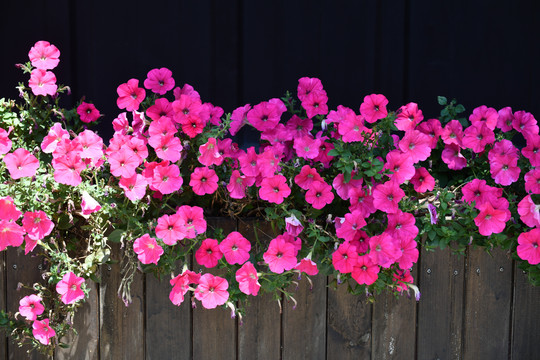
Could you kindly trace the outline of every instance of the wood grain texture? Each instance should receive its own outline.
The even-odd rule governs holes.
[[[237,351],[237,321],[231,318],[231,310],[220,307],[213,309],[205,309],[198,300],[192,299],[196,306],[193,312],[193,359],[213,359],[235,359]],[[236,230],[236,222],[228,218],[207,218],[208,228],[207,233],[212,234],[212,229],[222,228],[225,235]],[[218,276],[224,274],[212,269],[208,269],[195,266],[195,269],[200,270],[204,273],[211,273]]]
[[[535,359],[540,353],[540,341],[538,341],[538,334],[540,334],[540,287],[534,287],[528,282],[527,275],[515,265],[514,274],[514,294],[512,312],[512,329],[511,358],[515,360]]]
[[[502,250],[498,249],[492,251],[493,258],[482,249],[470,249],[468,259],[466,278],[466,290],[465,317],[463,333],[463,359],[507,359],[509,354],[510,330],[510,308],[512,293],[512,275],[513,271],[512,262]]]
[[[6,305],[7,311],[13,315],[18,312],[19,306],[19,302],[23,297],[35,293],[32,289],[33,284],[42,281],[42,274],[45,267],[43,258],[32,255],[24,255],[24,250],[21,248],[15,248],[9,247],[6,251],[6,270],[7,274],[6,289]],[[19,347],[11,341],[8,341],[9,360],[17,360],[28,359],[37,360],[45,359],[47,358],[36,352],[28,353],[31,348],[29,346]],[[18,286],[23,283],[25,287]]]
[[[192,343],[191,320],[191,306],[189,294],[187,294],[184,302],[180,306],[176,306],[169,300],[169,294],[172,288],[169,282],[170,278],[165,278],[160,281],[149,273],[146,278],[146,360],[175,359],[191,359]]]
[[[387,292],[376,296],[373,306],[372,329],[372,358],[384,360],[391,359],[414,359],[416,355],[415,353],[416,333],[416,302],[413,292],[409,297],[406,292],[396,297],[394,294]],[[416,278],[416,268],[411,273],[414,278]]]
[[[327,280],[326,276],[311,276],[313,288],[303,273],[303,279],[299,281],[299,285],[295,288],[290,287],[289,290],[297,302],[296,307],[292,300],[285,301],[283,305],[283,321],[282,325],[283,337],[283,359],[325,359],[326,355],[326,322],[327,318],[326,314],[327,306]]]
[[[238,358],[247,360],[255,358],[263,360],[279,359],[281,355],[281,316],[277,301],[273,299],[270,294],[260,294],[255,297],[250,297],[245,316],[242,323],[238,328]],[[255,221],[252,219],[239,221],[238,231],[245,237],[255,246]],[[271,239],[273,235],[271,227],[263,223],[257,225],[259,240],[267,244]]]
[[[369,359],[371,355],[372,333],[372,305],[361,296],[355,296],[347,292],[347,284],[341,284],[336,290],[332,289],[328,289],[327,324],[327,359],[333,358],[346,360],[361,359]]]
[[[120,263],[109,265],[102,265],[101,270],[102,282],[100,286],[100,359],[113,360],[121,359],[132,360],[144,359],[145,349],[144,317],[145,307],[145,302],[143,290],[144,275],[139,272],[136,273],[131,288],[132,303],[127,307],[118,295],[118,290],[121,279],[120,268]],[[113,253],[114,259],[118,259],[118,247],[113,247]]]
[[[418,359],[460,359],[462,350],[462,326],[464,307],[463,301],[464,289],[465,256],[453,255],[449,249],[433,251],[427,251],[423,248],[421,254],[421,266],[418,278],[421,294],[421,298],[418,304],[418,336],[417,334]]]
[[[72,359],[89,360],[99,360],[99,285],[90,280],[86,280],[86,286],[90,288],[89,296],[86,301],[76,312],[73,326],[77,333],[72,332],[60,341],[69,344],[69,348],[57,348],[55,356],[55,360],[68,360]]]

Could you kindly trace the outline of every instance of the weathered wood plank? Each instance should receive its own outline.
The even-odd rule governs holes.
[[[396,296],[390,292],[386,292],[376,297],[373,305],[372,338],[372,358],[384,360],[391,359],[415,359],[416,328],[416,300],[412,292],[410,298],[405,291],[402,296]],[[416,280],[416,269],[411,272],[413,276]]]
[[[469,250],[466,278],[466,286],[465,319],[463,333],[463,359],[507,359],[509,354],[510,330],[510,308],[512,292],[512,263],[505,252],[499,249],[492,251],[493,258],[482,249],[478,248]]]
[[[540,287],[534,287],[528,281],[526,274],[516,266],[514,274],[514,294],[512,314],[512,329],[511,358],[515,360],[535,359],[540,353],[540,341],[538,341],[538,334],[540,334]]]
[[[421,254],[421,267],[418,278],[421,294],[421,298],[418,304],[418,336],[417,340],[418,354],[418,359],[460,359],[462,350],[462,335],[464,280],[465,269],[464,264],[465,260],[463,256],[453,255],[449,249],[432,251],[427,251],[423,248]]]
[[[6,253],[6,273],[7,277],[6,286],[6,307],[8,312],[15,314],[19,308],[19,302],[23,297],[34,293],[33,289],[21,288],[18,283],[31,287],[34,283],[42,281],[41,275],[44,267],[42,258],[31,255],[24,255],[24,250],[21,248],[15,248],[9,247]],[[29,359],[36,360],[47,358],[34,351],[28,355],[27,352],[30,348],[29,346],[19,347],[11,341],[8,341],[8,359],[13,360]]]
[[[6,284],[7,280],[6,261],[6,252],[2,251],[0,254],[0,310],[6,311]],[[8,349],[6,333],[0,329],[0,360],[6,360],[8,356]]]
[[[361,296],[357,296],[347,293],[347,284],[342,284],[335,290],[328,288],[328,297],[327,350],[326,355],[328,359],[334,358],[343,360],[364,359],[369,359],[371,355],[372,331],[372,305]]]
[[[169,282],[170,277],[164,277],[161,281],[149,274],[146,278],[146,360],[177,359],[191,359],[192,343],[191,320],[191,306],[189,294],[187,294],[184,302],[180,306],[176,306],[169,300],[169,294],[172,288]],[[180,269],[174,274],[176,275],[182,270]]]
[[[326,359],[326,338],[327,282],[327,276],[317,276],[311,277],[313,284],[313,289],[308,281],[303,273],[303,278],[296,289],[289,288],[297,302],[296,307],[292,300],[283,303],[283,359]]]
[[[99,360],[99,312],[98,285],[90,280],[86,280],[86,286],[90,288],[89,297],[83,305],[76,311],[74,322],[74,328],[78,334],[72,332],[67,336],[60,340],[64,343],[69,344],[70,348],[57,348],[56,352],[55,359],[60,360],[80,359],[83,360]]]
[[[279,359],[281,355],[281,316],[278,304],[270,294],[260,294],[255,297],[250,297],[243,322],[238,328],[238,358],[247,360],[255,358],[263,360]],[[238,227],[238,231],[252,243],[252,253],[256,245],[255,236],[255,220],[251,219],[249,220],[240,220]],[[259,240],[267,244],[273,237],[271,227],[267,224],[259,223],[256,225]],[[258,264],[253,264],[256,268]]]
[[[101,266],[102,283],[100,285],[100,302],[99,306],[101,331],[100,332],[100,359],[106,360],[126,359],[133,360],[144,359],[145,340],[144,333],[144,323],[145,301],[143,291],[143,281],[144,275],[137,271],[134,278],[131,288],[132,303],[127,307],[117,293],[121,279],[121,263]],[[114,259],[118,261],[118,247],[113,248]]]
[[[237,346],[237,324],[235,320],[231,318],[231,314],[230,310],[219,307],[215,309],[205,309],[198,300],[193,300],[197,307],[193,311],[193,359],[214,359],[218,358],[225,359],[235,359]],[[214,228],[222,228],[225,234],[236,230],[236,222],[228,218],[207,218],[208,228],[210,234]],[[197,269],[201,269],[203,273],[211,273],[219,276],[220,272],[210,269],[195,267]]]

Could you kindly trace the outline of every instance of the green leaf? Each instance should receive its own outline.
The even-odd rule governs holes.
[[[338,156],[339,154],[339,152],[334,148],[335,149],[331,149],[328,153],[329,156]]]
[[[459,104],[457,105],[456,105],[455,109],[455,113],[457,114],[465,112],[465,107],[463,105]]]
[[[122,229],[116,229],[109,235],[108,240],[111,242],[115,243],[119,243],[121,240],[124,230]]]
[[[439,105],[444,106],[447,104],[447,98],[443,96],[438,96],[438,101]]]

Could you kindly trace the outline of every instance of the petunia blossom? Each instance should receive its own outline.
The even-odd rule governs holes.
[[[33,330],[32,331],[33,335],[41,344],[46,345],[50,345],[50,338],[56,336],[55,330],[49,326],[49,318],[41,320],[35,320],[32,325]]]
[[[256,296],[261,286],[258,280],[258,275],[256,270],[252,263],[248,261],[243,264],[242,267],[237,270],[235,276],[236,279],[239,284],[239,290],[246,294]]]
[[[195,290],[195,298],[201,301],[204,308],[209,309],[215,308],[226,303],[229,297],[229,294],[227,290],[229,285],[226,279],[207,273],[202,275],[199,281],[199,284]]]
[[[36,320],[38,315],[41,315],[44,311],[44,307],[42,303],[41,304],[42,298],[38,295],[33,294],[23,297],[19,302],[19,311],[20,315],[24,317],[28,320],[32,321]]]
[[[134,241],[133,246],[134,251],[138,256],[139,261],[144,264],[148,264],[152,263],[157,264],[161,256],[164,252],[163,248],[157,243],[156,239],[152,238],[149,234],[145,234]]]
[[[84,282],[84,278],[76,276],[73,272],[67,272],[63,277],[61,281],[57,283],[56,287],[56,291],[61,295],[61,301],[65,304],[72,304],[79,300],[84,299],[85,295],[81,287]]]
[[[39,162],[37,158],[31,153],[27,150],[22,148],[17,148],[13,153],[9,153],[5,155],[3,160],[9,172],[12,179],[18,179],[24,177],[30,177],[34,176],[36,172],[39,167]]]
[[[44,237],[49,235],[52,231],[54,227],[54,224],[51,220],[46,213],[40,210],[35,212],[27,212],[25,213],[22,221],[23,227],[26,232],[27,236],[32,240],[42,240]]]

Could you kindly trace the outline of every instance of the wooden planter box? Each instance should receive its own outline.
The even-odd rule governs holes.
[[[281,314],[278,304],[268,296],[253,297],[242,324],[236,319],[231,319],[229,310],[192,308],[188,297],[180,307],[174,306],[168,298],[170,287],[167,279],[161,282],[150,275],[139,274],[132,287],[133,302],[127,309],[117,295],[119,279],[119,265],[103,266],[101,270],[103,280],[101,284],[93,284],[89,302],[79,310],[74,324],[79,333],[66,340],[72,347],[57,351],[55,359],[127,359],[131,360],[146,359],[247,359],[461,359],[536,359],[540,353],[540,288],[535,288],[528,283],[526,277],[502,251],[495,251],[492,257],[480,249],[469,249],[467,257],[452,255],[449,251],[421,252],[420,260],[412,273],[423,294],[419,302],[405,296],[397,298],[389,294],[378,296],[374,304],[367,303],[363,297],[347,294],[345,285],[335,291],[326,287],[330,280],[321,276],[313,277],[313,290],[305,278],[301,280],[295,295],[298,304],[295,310],[292,302],[284,302]],[[14,248],[0,254],[0,307],[16,313],[19,300],[27,293],[17,290],[17,283],[39,280],[40,274],[40,259],[18,254]],[[209,225],[222,227],[227,231],[238,230],[249,239],[253,237],[253,223],[220,218],[209,221]],[[26,352],[2,337],[0,341],[0,359],[27,359]],[[29,358],[42,359],[40,355],[34,354]]]

